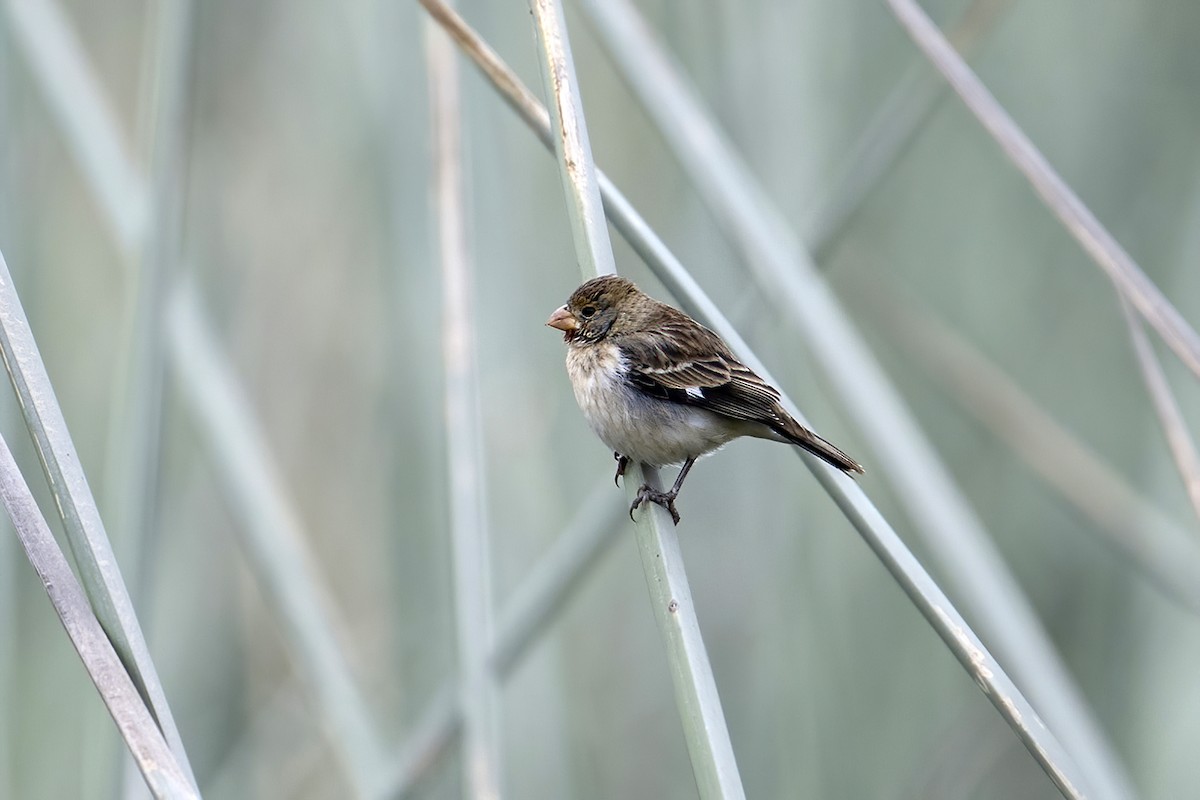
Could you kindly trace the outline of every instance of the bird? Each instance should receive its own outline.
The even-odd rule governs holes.
[[[605,275],[583,282],[545,324],[562,332],[567,345],[566,368],[575,397],[590,428],[613,453],[618,465],[614,482],[619,482],[631,460],[656,467],[683,464],[671,489],[664,492],[643,483],[629,508],[630,518],[643,503],[652,502],[666,508],[677,526],[680,517],[674,503],[695,460],[744,435],[797,446],[850,475],[864,473],[857,461],[798,422],[782,407],[780,392],[740,361],[721,337],[676,308],[647,296],[630,280],[614,275]]]

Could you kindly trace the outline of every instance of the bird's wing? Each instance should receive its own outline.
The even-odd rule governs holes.
[[[653,330],[622,337],[619,343],[627,364],[629,381],[638,389],[654,397],[703,408],[736,419],[758,421],[769,424],[777,419],[779,393],[738,360],[716,334],[687,318],[671,320]]]

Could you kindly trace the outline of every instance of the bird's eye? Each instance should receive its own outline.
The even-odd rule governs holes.
[[[580,311],[581,316],[586,319],[592,317],[596,312],[596,306],[588,305],[583,307]]]

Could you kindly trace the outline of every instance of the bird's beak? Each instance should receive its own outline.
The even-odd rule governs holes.
[[[555,311],[546,322],[546,325],[563,331],[569,333],[578,330],[580,326],[578,320],[565,305]]]

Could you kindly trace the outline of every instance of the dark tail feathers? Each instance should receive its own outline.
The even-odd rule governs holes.
[[[801,425],[789,416],[784,415],[781,424],[770,426],[778,433],[788,440],[845,472],[862,474],[864,470],[860,464],[832,444]]]

